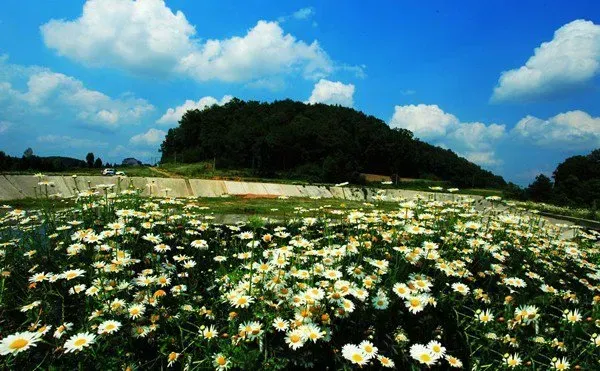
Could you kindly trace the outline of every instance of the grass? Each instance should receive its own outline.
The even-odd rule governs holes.
[[[259,198],[249,199],[233,197],[205,198],[194,198],[196,205],[209,208],[201,212],[204,214],[228,214],[251,215],[259,216],[263,217],[270,216],[282,217],[289,216],[300,209],[309,210],[316,210],[326,207],[331,207],[341,209],[359,209],[363,208],[370,209],[376,205],[371,203],[350,200],[328,199],[294,198],[283,199],[273,198]],[[35,209],[42,208],[47,201],[43,199],[29,198],[24,199],[1,201],[0,204],[8,205],[14,208],[25,209]],[[385,210],[392,210],[397,209],[397,202],[383,202],[376,203],[378,208]],[[55,206],[64,208],[72,206],[75,202],[71,199],[63,199]]]
[[[45,175],[50,176],[68,176],[72,175],[85,176],[102,176],[102,171],[104,168],[78,168],[57,172],[41,172]],[[137,167],[117,167],[115,171],[123,171],[127,176],[136,177],[162,177],[157,172],[153,171],[151,167],[143,166]],[[40,172],[38,171],[28,170],[26,171],[14,171],[2,172],[3,175],[33,175]]]
[[[171,163],[161,164],[158,170],[164,171],[177,177],[194,178],[211,179],[254,182],[274,182],[288,184],[301,184],[305,185],[312,184],[316,184],[304,180],[281,177],[270,178],[258,177],[254,175],[252,169],[221,169],[213,170],[211,163],[201,162],[202,163],[180,164],[175,164]]]
[[[550,214],[566,216],[576,218],[589,220],[596,221],[600,222],[600,213],[596,210],[584,208],[576,208],[564,206],[557,206],[557,205],[528,201],[524,202],[518,201],[513,201],[514,204],[520,207],[522,207],[528,210],[535,210],[546,213]]]
[[[372,208],[375,204],[366,202],[347,200],[327,199],[294,198],[284,199],[267,199],[263,198],[251,199],[245,199],[237,197],[231,197],[229,198],[198,198],[198,204],[209,207],[210,213],[223,214],[242,214],[264,216],[270,215],[281,216],[290,215],[299,209],[314,210],[327,207],[331,207],[341,209],[349,209]],[[376,204],[380,209],[389,210],[397,209],[397,202],[380,202]]]
[[[475,195],[484,197],[493,196],[498,196],[502,197],[503,193],[503,191],[501,190],[489,189],[461,189],[456,193],[460,194],[471,195]]]

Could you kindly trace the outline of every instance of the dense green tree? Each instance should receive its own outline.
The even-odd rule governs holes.
[[[86,155],[86,160],[88,167],[92,168],[94,165],[94,161],[95,157],[93,153],[92,154],[91,152]]]
[[[26,171],[30,170],[39,171],[63,171],[67,169],[73,169],[83,167],[87,165],[84,161],[72,158],[56,156],[45,157],[41,157],[33,155],[26,157],[14,157],[6,155],[4,152],[0,151],[0,171]]]
[[[94,167],[97,168],[101,168],[102,166],[102,162],[101,158],[98,157],[94,162]]]
[[[161,147],[162,157],[161,162],[184,162],[215,161],[218,168],[248,168],[261,177],[276,176],[298,177],[310,180],[334,182],[345,181],[361,182],[360,173],[372,173],[405,177],[425,177],[447,180],[461,187],[503,187],[505,183],[503,179],[458,156],[454,152],[430,145],[413,138],[412,133],[404,129],[392,129],[382,120],[349,108],[319,104],[308,104],[287,100],[265,103],[234,99],[222,106],[215,106],[202,110],[192,110],[185,113],[176,128],[170,129]]]
[[[33,152],[32,148],[28,147],[30,148],[28,148],[24,151],[23,156],[25,158],[29,158],[33,156]]]
[[[570,157],[557,166],[553,174],[554,182],[554,195],[558,204],[585,207],[592,207],[592,205],[600,203],[600,149],[596,149],[586,156],[579,155]]]
[[[543,174],[539,174],[532,183],[528,186],[527,191],[528,197],[532,200],[538,202],[547,202],[551,200],[553,195],[553,184],[550,178]]]
[[[526,190],[511,182],[509,182],[503,191],[503,194],[504,198],[510,199],[523,200],[521,201],[526,200],[528,195],[527,194]]]

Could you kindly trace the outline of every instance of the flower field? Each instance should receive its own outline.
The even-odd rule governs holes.
[[[8,369],[214,369],[379,369],[389,367],[404,370],[464,368],[482,370],[517,369],[599,369],[600,346],[600,281],[598,232],[576,229],[572,240],[562,239],[565,228],[543,223],[539,217],[494,206],[476,210],[473,200],[458,196],[452,201],[419,198],[395,201],[392,208],[369,204],[353,210],[336,207],[298,208],[293,219],[270,225],[257,218],[231,225],[213,224],[202,203],[195,199],[143,198],[134,190],[114,192],[109,186],[99,186],[97,190],[82,192],[72,206],[58,209],[49,199],[42,209],[25,211],[6,207],[0,213],[0,367]]]

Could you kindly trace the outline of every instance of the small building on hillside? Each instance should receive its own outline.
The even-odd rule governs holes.
[[[122,161],[122,165],[125,166],[141,166],[142,164],[142,162],[134,158],[126,158]]]

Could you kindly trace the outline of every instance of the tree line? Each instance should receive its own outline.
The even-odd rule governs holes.
[[[568,206],[588,208],[596,211],[600,205],[600,147],[587,155],[580,155],[569,157],[557,166],[552,175],[553,180],[549,177],[543,174],[539,174],[531,184],[524,190],[516,194],[516,198],[528,199],[533,201],[551,203],[563,206]]]
[[[101,158],[95,158],[94,153],[87,153],[85,161],[69,157],[59,156],[53,156],[43,157],[35,155],[31,148],[27,148],[21,157],[11,156],[0,150],[0,171],[28,171],[59,172],[73,169],[90,168],[102,168],[103,166],[111,166],[108,163],[104,165]]]
[[[162,156],[161,162],[176,162],[190,163],[206,161],[215,162],[219,168],[247,168],[260,177],[285,177],[312,181],[333,182],[349,181],[358,184],[364,181],[360,174],[367,173],[413,178],[420,178],[449,181],[458,187],[475,187],[498,188],[506,185],[504,179],[470,162],[448,149],[439,148],[416,139],[409,130],[391,128],[383,121],[350,108],[320,104],[307,104],[290,100],[277,101],[270,103],[254,101],[243,101],[236,98],[222,106],[215,105],[203,110],[190,110],[184,114],[177,127],[170,129],[160,149]]]

